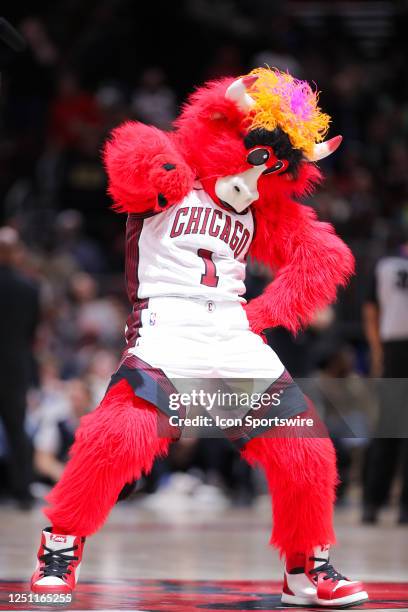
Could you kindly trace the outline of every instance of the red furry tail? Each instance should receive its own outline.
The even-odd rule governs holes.
[[[169,440],[158,437],[158,414],[155,408],[146,401],[136,397],[127,382],[122,381],[110,389],[97,410],[82,418],[71,453],[71,458],[61,479],[47,497],[50,507],[45,510],[45,514],[51,521],[55,531],[85,536],[92,534],[102,526],[124,485],[140,477],[142,473],[148,473],[151,469],[156,456],[164,455],[168,452]]]

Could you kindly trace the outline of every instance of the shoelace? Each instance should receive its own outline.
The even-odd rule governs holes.
[[[334,582],[341,580],[347,580],[346,577],[337,572],[333,566],[331,565],[327,559],[315,557],[309,557],[309,561],[320,562],[323,564],[309,571],[310,575],[316,575],[320,573],[326,574],[323,578],[325,581],[330,579]]]
[[[68,569],[70,562],[78,560],[78,557],[69,555],[66,553],[74,552],[79,547],[76,545],[70,548],[55,550],[53,550],[44,545],[44,549],[48,552],[40,556],[39,560],[44,562],[44,567],[42,571],[44,577],[49,576],[53,576],[62,578],[65,574],[71,574],[71,570]]]

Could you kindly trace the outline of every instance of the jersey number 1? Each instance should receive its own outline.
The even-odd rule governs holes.
[[[199,257],[203,259],[205,270],[204,274],[201,275],[201,284],[210,287],[217,287],[219,278],[216,274],[216,267],[212,259],[213,252],[205,249],[198,249],[197,254]]]

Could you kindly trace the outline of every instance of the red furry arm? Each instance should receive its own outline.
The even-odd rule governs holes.
[[[259,333],[270,327],[283,326],[294,332],[311,321],[316,311],[335,301],[337,288],[346,284],[354,269],[354,258],[349,248],[335,233],[333,227],[328,223],[318,221],[315,213],[311,208],[289,201],[272,231],[261,218],[258,223],[257,234],[251,254],[270,266],[278,269],[275,279],[266,288],[262,295],[253,300],[245,307],[252,331]]]
[[[169,135],[156,128],[135,122],[127,122],[113,130],[104,150],[104,160],[109,180],[108,190],[114,201],[114,207],[118,212],[140,213],[158,212],[182,200],[193,187],[194,175],[174,145]]]

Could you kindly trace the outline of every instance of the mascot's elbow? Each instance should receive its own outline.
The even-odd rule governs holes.
[[[327,251],[328,260],[326,266],[330,271],[333,281],[335,285],[345,286],[355,271],[355,260],[352,252],[348,246],[335,234],[333,233],[331,242]]]
[[[306,216],[306,222],[303,229],[297,237],[297,244],[296,251],[294,256],[299,272],[306,277],[314,277],[309,280],[319,285],[319,281],[326,283],[331,287],[340,285],[344,286],[354,272],[354,257],[350,249],[336,233],[334,227],[328,222],[317,220],[316,212],[306,207],[303,211]]]
[[[344,255],[344,262],[343,264],[347,280],[355,273],[355,259],[353,254],[350,248],[346,245],[346,247]]]
[[[298,284],[297,292],[293,292],[293,313],[296,313],[300,327],[305,327],[313,321],[317,312],[336,302],[337,298],[337,291],[339,287],[345,287],[354,272],[355,264],[354,257],[348,246],[335,234],[331,234],[325,250],[321,250],[313,265],[308,268],[307,263],[303,271],[303,278]]]

